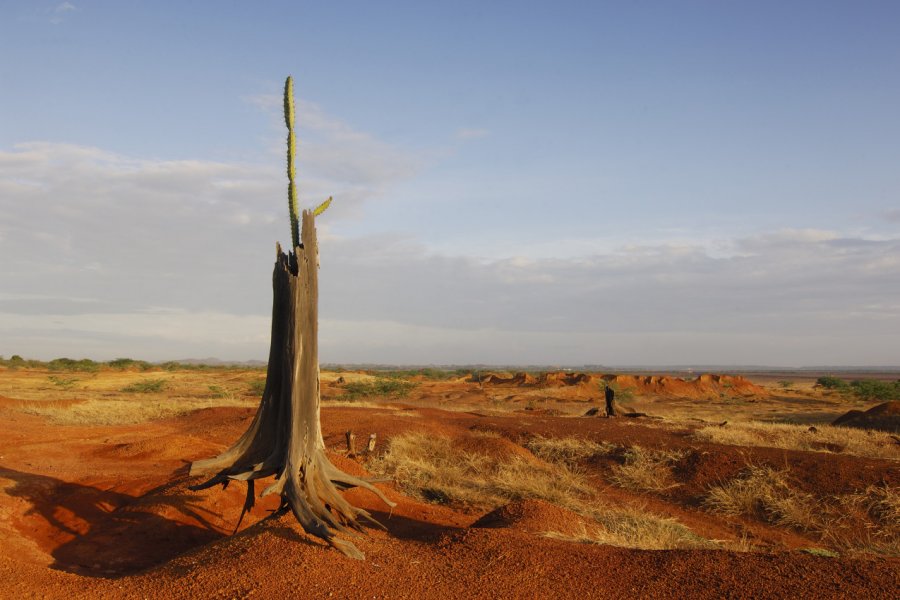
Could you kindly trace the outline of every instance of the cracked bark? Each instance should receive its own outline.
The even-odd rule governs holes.
[[[276,480],[263,491],[262,496],[275,493],[281,496],[280,507],[273,516],[291,511],[306,532],[321,538],[348,556],[361,559],[365,557],[350,541],[339,538],[335,534],[353,535],[363,530],[360,522],[365,521],[383,528],[367,511],[353,506],[344,499],[339,491],[358,486],[370,490],[392,508],[394,504],[368,481],[342,472],[328,460],[321,432],[318,348],[318,252],[314,216],[309,210],[303,211],[301,244],[286,255],[276,244],[276,261],[273,273],[273,304],[270,350],[266,382],[259,408],[249,428],[231,447],[218,456],[192,463],[190,475],[215,473],[208,480],[190,489],[199,490],[236,480],[248,483],[246,500],[238,524],[254,504],[255,480],[275,476]]]

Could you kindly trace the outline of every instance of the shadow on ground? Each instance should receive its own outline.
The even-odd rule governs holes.
[[[16,524],[21,533],[51,555],[55,561],[51,568],[97,577],[117,577],[165,562],[187,550],[223,537],[219,515],[200,506],[203,498],[186,490],[187,478],[183,476],[140,495],[132,495],[0,467],[0,477],[13,481],[14,485],[4,490],[7,495],[24,499],[32,506]]]

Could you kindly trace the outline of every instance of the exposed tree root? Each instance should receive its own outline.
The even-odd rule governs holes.
[[[323,539],[348,556],[362,560],[364,556],[351,542],[336,538],[336,533],[353,535],[362,529],[360,519],[383,528],[367,511],[351,506],[339,491],[358,486],[370,490],[390,506],[395,505],[367,480],[344,473],[328,461],[321,432],[319,378],[317,343],[318,254],[314,218],[310,211],[302,211],[302,243],[289,254],[282,253],[280,245],[276,246],[276,262],[273,274],[273,306],[271,339],[266,384],[258,410],[249,428],[228,450],[213,458],[193,462],[190,474],[216,473],[206,481],[190,489],[199,490],[236,480],[248,482],[247,495],[238,524],[255,503],[255,480],[275,476],[275,482],[263,491],[262,496],[276,493],[281,496],[281,504],[276,515],[291,511],[307,532]]]

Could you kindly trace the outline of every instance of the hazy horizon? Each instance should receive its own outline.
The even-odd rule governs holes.
[[[300,195],[306,208],[333,194],[333,205],[320,219],[320,360],[325,363],[444,364],[760,364],[774,366],[900,364],[900,82],[900,4],[819,2],[480,3],[184,3],[30,2],[15,0],[0,5],[0,356],[167,359],[179,356],[217,356],[229,361],[267,358],[274,246],[289,239],[280,94],[285,76],[293,74],[298,98]]]

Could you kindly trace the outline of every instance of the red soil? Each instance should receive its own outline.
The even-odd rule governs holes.
[[[619,390],[629,390],[637,394],[684,398],[717,398],[721,395],[766,397],[770,394],[765,388],[758,386],[741,376],[710,374],[703,374],[694,379],[688,380],[672,376],[600,375],[560,371],[544,373],[537,378],[523,372],[508,377],[499,374],[491,373],[480,376],[481,383],[492,386],[521,387],[535,387],[539,388],[576,386],[595,390],[599,382],[615,385]]]
[[[415,501],[388,485],[379,485],[398,506],[391,512],[362,489],[346,493],[351,502],[372,512],[388,528],[354,540],[368,560],[352,561],[303,533],[291,518],[261,522],[273,504],[263,502],[248,516],[238,535],[230,536],[243,501],[244,489],[240,484],[198,492],[185,489],[194,480],[186,475],[188,462],[217,453],[244,431],[254,409],[207,409],[179,418],[131,426],[105,427],[52,426],[42,419],[16,412],[13,401],[0,403],[0,414],[6,425],[0,436],[0,557],[1,597],[93,598],[326,597],[353,598],[559,597],[596,598],[778,598],[786,596],[896,598],[900,563],[897,559],[822,558],[791,550],[816,545],[814,539],[749,520],[724,520],[697,507],[704,490],[754,463],[787,468],[799,487],[819,496],[856,491],[872,484],[900,485],[896,462],[830,454],[719,446],[697,442],[682,432],[627,420],[520,415],[496,416],[418,408],[401,409],[323,408],[323,433],[333,461],[342,469],[363,475],[362,465],[339,454],[346,430],[378,433],[379,451],[391,436],[411,430],[452,437],[457,449],[537,460],[521,445],[532,436],[576,436],[619,444],[690,450],[674,474],[680,486],[668,497],[646,496],[640,501],[656,513],[676,517],[698,534],[715,540],[750,535],[755,542],[779,551],[769,555],[700,550],[644,551],[559,541],[539,535],[548,530],[571,532],[585,520],[569,511],[537,501],[516,502],[492,511],[477,512]],[[604,474],[622,458],[615,454],[582,465],[610,503],[633,501],[632,493],[602,484]],[[479,430],[499,436],[471,435]]]

